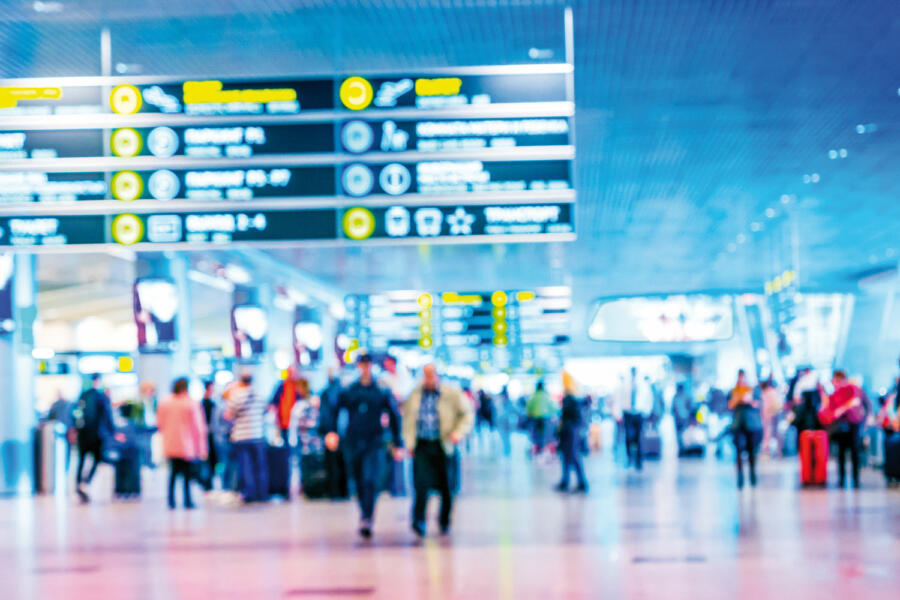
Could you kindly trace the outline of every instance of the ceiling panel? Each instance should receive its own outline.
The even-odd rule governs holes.
[[[900,7],[895,0],[680,0],[574,0],[577,127],[578,241],[571,244],[277,251],[272,254],[354,293],[402,287],[514,287],[567,283],[575,287],[576,315],[586,319],[589,301],[600,295],[712,289],[759,289],[798,245],[801,284],[808,288],[844,288],[860,270],[896,263],[900,217],[900,68]],[[0,72],[7,76],[97,73],[100,27],[111,28],[114,63],[132,72],[203,75],[300,75],[355,68],[389,70],[486,63],[528,63],[530,48],[549,49],[555,61],[563,58],[563,2],[426,0],[352,2],[266,0],[213,2],[85,0],[62,2],[60,13],[35,13],[32,2],[8,2],[0,15]],[[847,149],[847,158],[829,159],[831,149]]]

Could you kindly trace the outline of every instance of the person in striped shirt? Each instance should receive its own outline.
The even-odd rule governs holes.
[[[264,434],[264,419],[268,404],[263,396],[257,394],[252,385],[252,373],[248,370],[243,370],[238,381],[231,383],[223,394],[227,407],[227,415],[233,423],[231,441],[236,450],[241,494],[246,503],[263,502],[268,499],[268,477],[266,455],[267,446]]]

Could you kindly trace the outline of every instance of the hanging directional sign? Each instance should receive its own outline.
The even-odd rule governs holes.
[[[575,201],[572,132],[571,64],[512,67],[475,67],[388,76],[351,73],[331,78],[250,80],[126,78],[0,80],[0,216],[60,219],[60,234],[10,236],[0,243],[20,246],[122,242],[93,234],[84,242],[79,229],[69,230],[82,205],[91,216],[114,218],[123,213],[138,215],[149,236],[149,215],[178,216],[183,225],[189,214],[234,212],[235,203],[247,203],[246,212],[262,214],[272,209],[326,207],[334,225],[327,238],[352,242],[428,240],[481,241],[490,236],[532,236],[536,239],[573,239],[573,205]],[[245,232],[230,241],[310,240],[301,233],[287,239],[270,228],[255,238]],[[186,236],[174,243],[141,239],[141,244],[194,243]],[[218,234],[217,244],[229,238]],[[60,208],[58,216],[44,217]]]

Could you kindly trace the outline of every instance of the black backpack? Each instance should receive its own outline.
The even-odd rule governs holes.
[[[74,413],[76,429],[80,431],[97,431],[99,423],[99,408],[96,390],[87,390],[80,396]]]

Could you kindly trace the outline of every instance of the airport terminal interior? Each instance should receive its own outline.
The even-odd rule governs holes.
[[[887,598],[900,584],[900,7],[895,0],[148,0],[0,0],[0,597],[12,599],[335,598]]]

